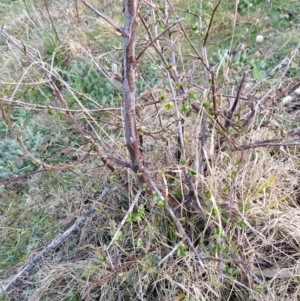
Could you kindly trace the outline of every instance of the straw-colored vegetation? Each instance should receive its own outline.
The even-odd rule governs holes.
[[[126,109],[123,91],[125,83],[122,79],[123,37],[116,27],[97,15],[97,10],[120,27],[124,26],[123,7],[121,1],[41,0],[2,0],[0,4],[0,104],[2,117],[0,121],[0,300],[57,301],[104,300],[157,300],[190,301],[229,300],[300,301],[300,150],[300,100],[296,97],[283,105],[282,99],[300,86],[299,74],[300,5],[298,0],[260,1],[256,0],[224,1],[140,1],[136,38],[136,127],[141,161],[135,169],[126,147]]]

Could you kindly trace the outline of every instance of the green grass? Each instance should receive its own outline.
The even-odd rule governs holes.
[[[49,241],[57,230],[52,219],[47,212],[47,208],[40,204],[37,206],[28,205],[28,201],[30,201],[28,193],[30,189],[28,185],[24,185],[18,185],[17,189],[14,190],[10,189],[2,191],[2,199],[0,209],[2,221],[5,222],[5,227],[2,227],[1,233],[2,233],[0,245],[0,267],[2,270],[8,269],[18,264],[25,262],[28,254],[32,249],[39,248]],[[23,201],[27,198],[27,203]]]

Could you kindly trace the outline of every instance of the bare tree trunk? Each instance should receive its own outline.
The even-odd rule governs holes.
[[[132,170],[136,172],[138,171],[139,167],[142,163],[142,155],[139,143],[139,138],[137,132],[135,104],[136,106],[135,75],[135,44],[137,21],[137,0],[124,0],[124,29],[123,34],[124,38],[123,43],[123,81],[124,103],[124,115],[125,131],[126,145],[128,149],[130,157]]]

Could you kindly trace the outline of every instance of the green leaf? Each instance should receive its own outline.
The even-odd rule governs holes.
[[[165,100],[166,98],[167,97],[163,94],[160,94],[159,99],[161,101]]]
[[[179,246],[176,251],[176,255],[179,256],[183,257],[184,256],[186,255],[185,250],[185,246]]]
[[[232,171],[231,176],[232,179],[235,179],[237,175],[237,172],[236,171]]]
[[[197,171],[191,169],[188,171],[188,175],[191,176],[196,176],[197,175]]]
[[[119,240],[119,239],[123,239],[124,238],[124,234],[123,231],[119,231],[116,239]],[[110,236],[113,237],[114,237],[114,236],[116,232],[115,230],[110,230],[109,233]]]
[[[261,80],[262,77],[261,76],[260,72],[257,68],[253,68],[253,75],[256,80]]]
[[[161,199],[158,201],[157,200],[157,204],[159,207],[163,207],[165,204],[165,200]]]
[[[273,208],[285,200],[290,197],[290,194],[287,194],[269,204],[265,209],[268,210]]]
[[[138,212],[130,214],[126,221],[131,222],[137,222],[142,220],[142,218],[145,214],[145,210],[143,206],[141,206],[138,208]]]
[[[254,195],[257,195],[258,194],[266,188],[270,186],[270,185],[277,177],[276,173],[275,175],[271,175],[266,181],[257,188]]]
[[[173,109],[173,104],[169,102],[169,103],[164,104],[163,107],[164,110],[169,110]]]
[[[180,110],[181,114],[186,115],[188,113],[189,107],[187,104],[183,104],[180,108]]]
[[[190,90],[189,90],[187,98],[189,101],[195,100],[196,96],[196,91]]]
[[[111,180],[114,184],[116,181],[116,174],[114,173],[110,173],[109,176],[110,182]]]

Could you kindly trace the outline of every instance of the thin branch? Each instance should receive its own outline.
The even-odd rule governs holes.
[[[258,278],[244,262],[244,261],[240,259],[232,252],[230,252],[235,264],[240,267],[241,270],[248,276],[248,275],[258,284],[263,284],[263,281]]]
[[[264,83],[264,79],[268,77],[276,71],[278,69],[283,67],[281,66],[285,66],[284,70],[280,69],[280,76],[276,81],[272,88],[265,92],[262,97],[258,101],[256,106],[259,107],[260,104],[264,102],[275,89],[282,83],[285,76],[288,71],[289,70],[294,58],[297,54],[300,48],[300,42],[288,56],[287,56],[279,63],[268,73],[255,85],[247,92],[247,95],[253,91],[255,89],[256,89],[258,84]]]
[[[203,262],[202,256],[199,254],[193,243],[189,237],[186,233],[180,222],[167,202],[166,201],[165,207],[172,219],[174,221],[179,232],[182,236],[184,238],[185,238],[192,251],[193,251],[201,268],[204,268],[205,266]]]
[[[240,94],[241,94],[244,83],[246,76],[246,72],[243,72],[242,78],[239,85],[236,96],[231,108],[230,109],[226,117],[227,117],[225,121],[224,127],[227,128],[230,124],[232,117],[237,107],[238,102],[240,98]]]
[[[133,210],[135,206],[136,206],[139,199],[140,195],[142,192],[142,186],[141,186],[138,191],[135,197],[125,215],[119,225],[111,241],[107,247],[106,250],[108,251],[117,238],[120,231],[124,225],[127,219]]]
[[[131,164],[122,160],[121,160],[117,158],[111,157],[113,156],[108,155],[107,158],[108,159],[111,161],[112,161],[122,166],[127,168],[131,168]]]
[[[236,174],[232,182],[229,193],[229,205],[228,216],[226,221],[226,225],[224,229],[224,232],[223,237],[226,237],[228,234],[229,229],[230,231],[230,225],[233,207],[234,206],[234,202],[236,198],[236,192],[238,184],[238,180],[240,175],[241,169],[243,165],[244,154],[242,150],[240,155],[241,155],[239,164],[237,169]],[[223,242],[225,241],[222,238]],[[222,246],[223,248],[223,244],[222,242]]]
[[[206,69],[209,68],[209,61],[207,55],[207,51],[206,47],[203,42],[204,35],[203,20],[203,2],[204,1],[200,0],[199,7],[199,12],[197,16],[198,18],[198,23],[200,34],[200,41],[202,45],[201,48],[203,60],[205,63],[207,67],[207,68],[205,68],[204,67],[205,76],[208,83],[210,78],[208,69]]]
[[[212,98],[213,104],[214,116],[217,121],[218,118],[217,109],[216,94],[215,88],[216,90],[215,83],[215,76],[214,71],[211,71],[211,86]]]
[[[152,44],[155,50],[160,57],[163,63],[165,68],[166,68],[167,72],[169,72],[171,77],[174,81],[177,81],[178,79],[174,73],[170,70],[168,61],[167,61],[162,53],[162,52],[154,42],[153,44]],[[142,22],[142,23],[146,30],[150,40],[151,42],[153,39],[151,33],[149,30],[147,25],[144,19],[140,13],[139,12],[139,17]],[[156,41],[157,43],[160,41]]]
[[[11,184],[13,184],[19,181],[25,181],[23,180],[33,175],[41,172],[45,172],[47,170],[45,169],[40,169],[35,171],[27,173],[26,174],[17,176],[17,177],[6,180],[0,180],[0,185],[7,186]]]
[[[85,0],[81,0],[81,2],[82,2],[93,11],[97,14],[96,15],[100,17],[112,26],[115,30],[119,32],[123,35],[124,35],[124,31],[123,30],[119,25],[115,23],[110,19],[86,1]]]
[[[237,151],[251,149],[262,147],[285,147],[296,146],[300,146],[300,142],[280,142],[279,140],[275,140],[274,138],[274,142],[270,141],[271,140],[262,141],[258,141],[254,143],[237,146],[236,146],[230,150],[233,151]]]
[[[220,122],[218,117],[217,106],[216,94],[215,79],[215,74],[213,70],[211,70],[211,85],[212,97],[213,107],[214,115],[214,119],[218,125],[222,130],[224,132],[225,132],[225,128],[223,126]]]
[[[181,23],[179,23],[182,33],[183,31],[184,36],[189,43],[193,49],[197,56],[197,59],[199,59],[207,72],[210,73],[210,69],[209,66],[205,60],[200,54],[196,46],[194,45],[189,36],[186,32],[185,28],[184,27]],[[172,11],[175,15],[178,20],[178,17],[173,7],[172,6],[171,2],[168,0],[167,0],[169,4],[170,8],[171,6]]]
[[[189,237],[186,233],[183,227],[170,206],[169,206],[167,201],[158,188],[156,184],[151,178],[145,167],[143,170],[144,175],[148,178],[147,179],[149,184],[153,190],[154,190],[161,200],[166,200],[165,207],[172,219],[174,221],[179,232],[186,241],[189,246],[194,253],[198,261],[199,265],[203,268],[205,267],[202,256],[199,253],[195,247],[193,243]]]
[[[0,27],[0,33],[6,40],[6,42],[10,42],[16,47],[23,53],[33,62],[35,61],[35,58],[29,50],[30,50],[33,52],[37,53],[37,50],[33,49],[28,46],[24,47],[26,46],[21,42],[7,33],[4,29]],[[18,60],[17,58],[17,61],[20,61]],[[21,66],[21,63],[19,62],[20,64]]]
[[[212,25],[213,19],[218,8],[222,0],[219,0],[217,4],[213,10],[211,16],[207,31],[206,32],[205,36],[203,40],[203,47],[205,47],[206,43],[207,42],[210,31]]]
[[[49,105],[45,106],[46,105],[33,104],[24,102],[17,100],[13,100],[5,98],[0,97],[0,99],[5,105],[12,106],[16,108],[24,108],[30,110],[38,111],[51,110],[61,112],[81,113],[90,112],[88,113],[101,112],[106,112],[111,113],[111,111],[120,111],[124,108],[120,107],[101,108],[95,109],[69,109],[61,108]],[[149,102],[142,104],[136,104],[137,109],[139,107],[144,108],[148,106],[160,103],[160,101],[152,101],[154,102]],[[113,114],[113,116],[119,119],[122,119],[117,115]]]
[[[171,252],[170,252],[162,259],[161,260],[158,264],[157,266],[160,267],[168,258],[174,254],[179,247],[184,245],[185,238],[182,238],[179,243],[178,243],[172,248]]]
[[[138,256],[131,256],[129,260],[130,261],[128,261],[120,267],[116,268],[106,276],[105,276],[94,282],[89,286],[85,294],[86,298],[87,301],[90,301],[91,299],[91,291],[96,287],[100,286],[103,282],[111,277],[116,274],[126,269],[136,262],[141,259],[148,254],[154,250],[154,248],[151,248],[146,252]]]
[[[133,259],[127,262],[120,267],[115,269],[107,275],[99,279],[91,284],[88,288],[85,294],[86,298],[87,301],[90,301],[91,299],[91,292],[94,288],[99,286],[106,280],[110,278],[114,275],[125,270],[126,269],[136,262],[139,259],[137,258],[133,258]]]
[[[186,154],[184,145],[183,128],[180,114],[176,99],[175,91],[174,90],[169,73],[167,73],[169,83],[172,95],[174,105],[175,109],[176,119],[177,129],[177,133],[179,141],[180,150],[182,159],[186,160]]]
[[[149,47],[153,44],[165,33],[171,28],[183,20],[185,19],[183,18],[181,18],[170,25],[164,30],[156,37],[152,40],[150,42],[140,53],[137,57],[136,60],[137,61],[138,61]]]

